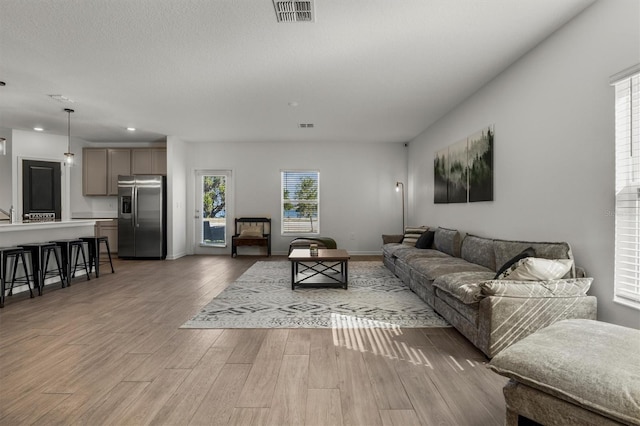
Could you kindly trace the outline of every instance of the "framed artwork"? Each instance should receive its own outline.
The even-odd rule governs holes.
[[[434,162],[434,203],[448,203],[448,179],[447,164],[448,148],[436,152]]]
[[[448,147],[448,203],[467,203],[467,188],[468,184],[467,179],[467,140],[465,139]]]
[[[490,126],[468,137],[468,172],[469,194],[469,202],[488,201],[493,201],[493,126]]]
[[[489,201],[493,201],[493,151],[494,127],[491,125],[446,148],[436,152],[434,160],[434,203],[459,203]]]

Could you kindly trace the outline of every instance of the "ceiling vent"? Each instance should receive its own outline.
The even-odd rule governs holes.
[[[278,22],[314,22],[315,20],[313,7],[313,3],[311,0],[301,1],[283,1],[273,0],[275,10]]]
[[[314,126],[314,124],[312,123],[300,123],[299,126],[301,128],[313,128]]]
[[[48,96],[52,99],[62,103],[75,103],[75,101],[71,99],[66,96],[57,94],[49,94],[51,95],[46,95]]]

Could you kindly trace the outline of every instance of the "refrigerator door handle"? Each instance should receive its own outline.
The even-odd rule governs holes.
[[[134,227],[139,227],[138,218],[138,186],[134,187],[134,214],[132,218],[134,222],[134,224],[133,222]]]

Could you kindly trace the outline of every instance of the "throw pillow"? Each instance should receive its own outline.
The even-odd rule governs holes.
[[[515,281],[519,280],[523,281],[556,280],[564,277],[571,268],[573,264],[573,260],[569,259],[558,259],[554,260],[541,258],[527,257],[518,262],[500,276],[499,279],[507,279]]]
[[[416,248],[423,249],[428,249],[432,248],[434,240],[435,231],[426,231],[419,237],[415,245]]]
[[[263,237],[262,228],[259,226],[245,226],[247,227],[243,227],[240,233],[239,237],[242,238]]]
[[[427,229],[426,227],[406,227],[404,237],[402,241],[402,244],[410,246],[414,248],[418,239]]]
[[[536,254],[535,251],[532,247],[528,247],[520,253],[509,260],[498,270],[494,278],[495,279],[499,279],[502,274],[520,260],[527,257],[535,257]]]

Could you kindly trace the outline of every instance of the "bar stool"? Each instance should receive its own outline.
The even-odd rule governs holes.
[[[6,295],[6,275],[8,268],[8,263],[11,258],[13,262],[13,270],[11,280],[11,286],[9,291],[9,295],[11,297],[15,282],[26,283],[29,289],[30,297],[33,299],[34,295],[30,284],[26,261],[24,256],[25,252],[23,248],[17,247],[8,247],[4,248],[0,248],[0,307],[3,309]],[[16,278],[17,269],[18,263],[21,263],[24,271],[24,277],[20,278]]]
[[[80,255],[81,253],[85,272],[87,276],[87,280],[90,280],[90,270],[87,265],[87,260],[84,248],[84,242],[80,239],[65,239],[52,241],[61,249],[63,270],[67,281],[67,286],[71,286],[71,280],[75,275],[79,260]],[[75,254],[75,262],[74,259],[74,252]],[[73,273],[72,270],[72,263],[73,265]]]
[[[61,260],[56,249],[57,245],[54,243],[32,243],[20,245],[24,250],[30,252],[34,282],[34,288],[37,284],[40,297],[43,293],[46,278],[49,276],[59,275],[63,289],[65,286],[65,280],[63,274]],[[48,267],[50,258],[52,251],[56,262],[56,269],[50,270]]]
[[[90,237],[80,237],[81,240],[88,243],[89,253],[89,271],[92,271],[95,265],[95,278],[99,277],[99,269],[101,263],[107,263],[107,260],[101,261],[100,258],[100,244],[102,243],[105,245],[108,257],[108,262],[110,265],[112,273],[116,273],[113,267],[112,258],[108,241],[108,237],[104,236],[96,237],[95,235]]]

